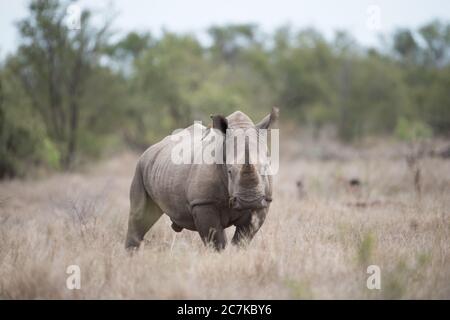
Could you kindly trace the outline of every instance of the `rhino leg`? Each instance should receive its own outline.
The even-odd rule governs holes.
[[[145,235],[151,227],[161,216],[163,212],[149,196],[146,191],[143,182],[143,178],[138,165],[131,185],[130,194],[130,211],[128,223],[128,228],[125,246],[127,249],[137,247],[139,246]]]
[[[249,243],[253,238],[264,222],[267,213],[267,209],[261,209],[263,210],[258,210],[244,216],[239,220],[235,224],[236,228],[235,233],[232,239],[232,245],[244,245]]]
[[[192,212],[194,219],[195,226],[200,235],[201,238],[205,245],[212,244],[215,249],[219,251],[225,248],[226,244],[226,237],[225,232],[221,224],[220,216],[214,206],[204,205],[202,206],[197,206],[193,208]]]

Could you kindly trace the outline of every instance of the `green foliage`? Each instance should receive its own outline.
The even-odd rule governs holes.
[[[427,125],[422,122],[418,120],[409,120],[405,118],[401,117],[398,121],[395,131],[396,136],[401,139],[410,142],[419,141],[417,140],[428,138],[432,135],[432,131]]]
[[[45,137],[44,139],[43,137],[41,148],[39,149],[40,153],[40,158],[42,158],[50,167],[55,169],[59,168],[61,157],[61,155],[58,149],[52,141],[47,137]]]
[[[51,159],[47,158],[43,153],[46,148],[50,145],[44,142],[46,138],[45,130],[39,120],[35,116],[30,106],[20,85],[14,81],[9,70],[0,70],[0,178],[9,178],[17,176],[24,176],[37,164],[48,166],[52,166]]]
[[[333,126],[341,139],[351,141],[367,135],[394,135],[402,139],[411,140],[437,135],[449,136],[450,130],[450,24],[434,21],[416,30],[401,29],[393,34],[391,45],[378,50],[361,48],[349,33],[337,32],[334,39],[327,40],[315,29],[295,30],[285,25],[271,34],[264,34],[256,25],[248,24],[213,26],[207,30],[211,42],[207,46],[194,35],[165,32],[157,37],[147,32],[131,32],[116,41],[111,41],[108,23],[96,29],[91,22],[92,14],[87,11],[82,13],[80,30],[69,30],[64,22],[67,1],[35,1],[30,1],[29,16],[17,24],[23,41],[16,53],[8,57],[0,68],[2,83],[0,100],[1,176],[25,174],[29,167],[37,164],[52,168],[68,169],[84,158],[94,158],[123,145],[142,150],[174,130],[191,124],[195,119],[209,123],[209,114],[227,114],[237,109],[247,112],[257,121],[275,104],[282,109],[281,118],[299,126],[308,125],[316,130]]]
[[[45,1],[30,1],[29,10],[29,17],[19,22],[18,27],[23,40],[15,57],[10,59],[8,64],[17,80],[21,83],[33,109],[40,117],[48,135],[54,143],[60,154],[60,165],[67,169],[72,166],[78,152],[79,146],[78,140],[79,132],[84,129],[82,115],[84,110],[93,107],[97,113],[102,106],[92,106],[90,99],[88,103],[81,104],[84,95],[89,93],[92,87],[87,85],[94,74],[100,73],[99,60],[108,39],[107,24],[99,30],[90,24],[91,14],[87,10],[81,13],[79,29],[69,29],[65,22],[67,3],[53,0]]]

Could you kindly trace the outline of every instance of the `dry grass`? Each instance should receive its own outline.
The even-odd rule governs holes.
[[[392,156],[393,150],[364,152],[342,149],[343,158],[326,156],[315,146],[310,153],[284,154],[281,172],[277,175],[273,205],[265,224],[247,249],[239,249],[229,245],[223,253],[216,253],[204,247],[196,233],[185,231],[175,236],[166,217],[162,218],[147,235],[145,245],[132,257],[123,248],[128,212],[128,190],[136,159],[135,155],[125,154],[77,174],[62,174],[38,181],[9,181],[0,184],[0,298],[182,298],[260,298],[264,299],[333,298],[343,299],[352,298],[450,298],[450,161],[434,158],[422,160],[423,182],[421,198],[416,194],[409,169],[402,158]],[[382,273],[382,290],[367,290],[366,285],[366,267],[371,264],[379,265]],[[66,289],[66,267],[77,263],[81,269],[81,290]],[[355,177],[361,180],[361,187],[348,187],[347,180]],[[301,178],[305,191],[300,198],[295,181]],[[297,150],[299,145],[291,143],[283,149]]]

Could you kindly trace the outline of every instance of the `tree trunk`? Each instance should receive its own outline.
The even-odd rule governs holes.
[[[79,112],[78,104],[75,100],[70,103],[70,119],[66,154],[63,160],[63,166],[65,170],[70,170],[74,162],[77,149],[77,137]]]

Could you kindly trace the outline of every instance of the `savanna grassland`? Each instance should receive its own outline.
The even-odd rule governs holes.
[[[0,298],[50,298],[54,299],[79,298],[156,298],[173,299],[195,298],[330,299],[360,298],[365,299],[450,298],[450,160],[437,157],[420,158],[420,189],[414,182],[414,174],[403,156],[404,146],[394,143],[373,143],[367,146],[347,147],[328,142],[303,143],[292,141],[282,143],[281,169],[275,178],[274,199],[265,224],[248,247],[241,249],[229,245],[221,254],[204,247],[197,233],[184,230],[178,234],[173,233],[168,217],[161,218],[147,235],[144,245],[132,256],[123,249],[129,208],[128,191],[138,154],[124,153],[72,173],[55,174],[47,178],[3,181],[0,186]],[[73,263],[81,267],[81,290],[66,289],[66,268]],[[381,270],[381,290],[370,290],[366,288],[367,266],[377,264]]]

